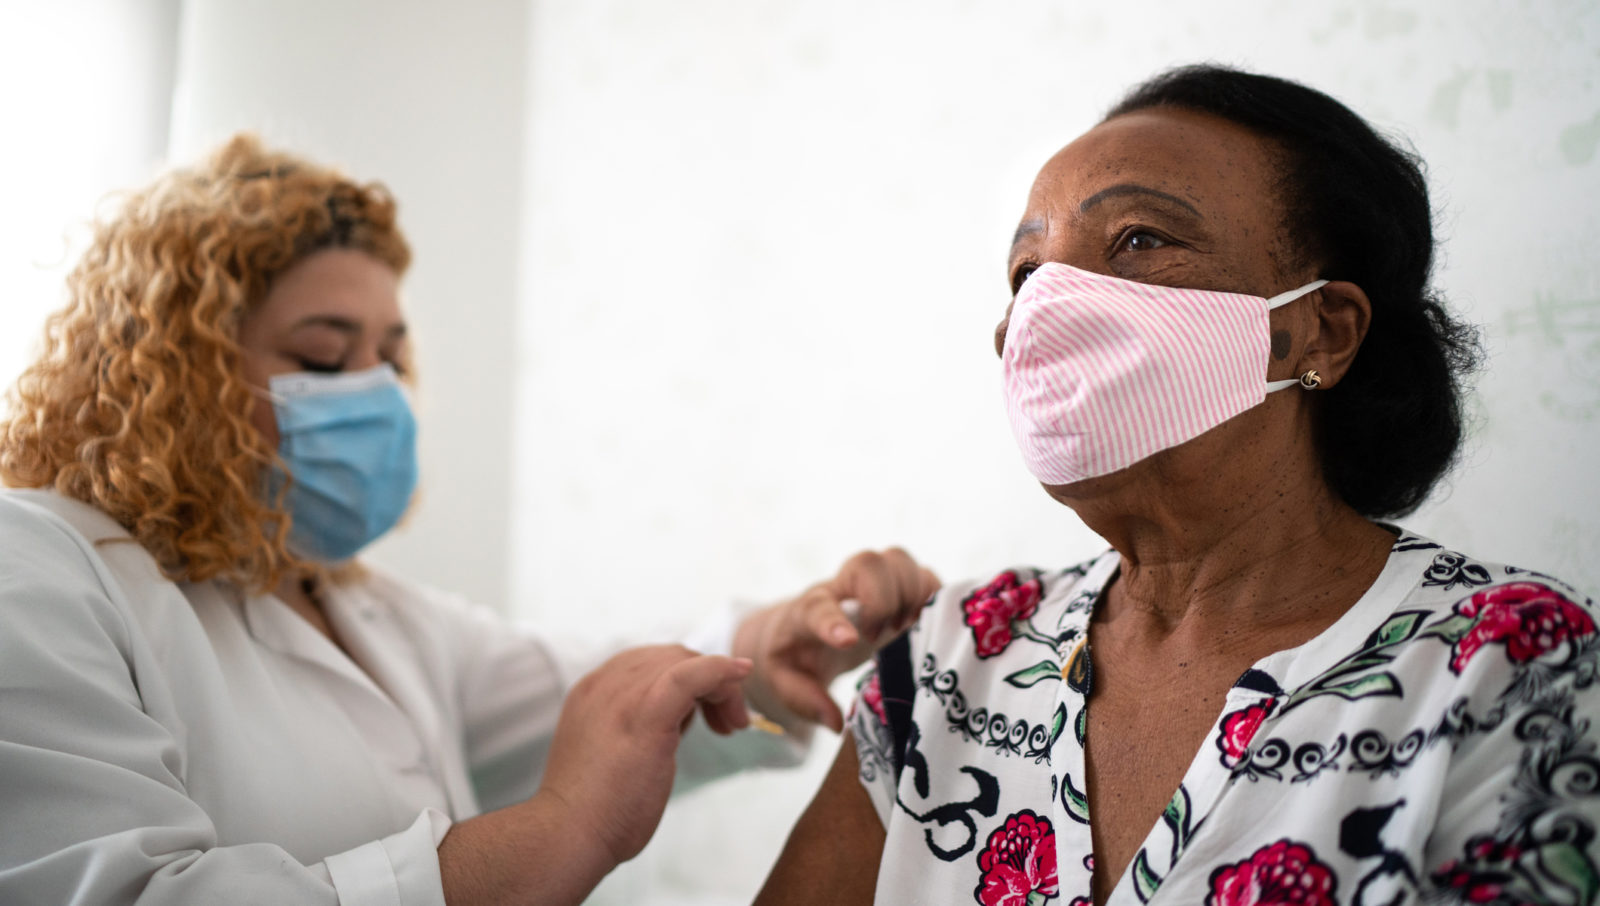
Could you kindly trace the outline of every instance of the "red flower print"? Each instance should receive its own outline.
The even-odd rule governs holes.
[[[860,690],[859,700],[867,706],[877,718],[880,723],[887,726],[889,722],[883,703],[879,675],[875,670],[869,676]]]
[[[1492,903],[1500,899],[1504,888],[1498,884],[1479,884],[1471,887],[1466,891],[1467,902],[1474,903]]]
[[[1059,893],[1054,832],[1049,820],[1027,809],[1007,817],[1004,825],[993,831],[978,859],[982,876],[974,894],[981,906],[1038,906]]]
[[[1467,851],[1471,857],[1479,861],[1494,862],[1515,862],[1521,855],[1522,851],[1520,847],[1513,843],[1499,841],[1489,837],[1478,836],[1468,841]]]
[[[1210,877],[1211,891],[1206,900],[1207,906],[1336,906],[1336,878],[1330,869],[1318,861],[1309,846],[1283,839],[1257,850],[1249,860],[1217,868]]]
[[[1468,840],[1465,847],[1466,860],[1450,859],[1431,872],[1431,879],[1436,887],[1454,894],[1453,901],[1459,903],[1490,903],[1502,906],[1525,906],[1531,898],[1524,882],[1519,884],[1517,863],[1523,854],[1523,846],[1480,834]]]
[[[1221,752],[1224,766],[1232,768],[1242,761],[1252,740],[1275,704],[1275,699],[1270,698],[1225,715],[1216,744]]]
[[[1521,582],[1486,589],[1455,605],[1456,614],[1477,620],[1454,647],[1450,669],[1458,675],[1487,643],[1503,642],[1510,661],[1520,664],[1528,662],[1558,647],[1566,641],[1585,638],[1596,633],[1596,625],[1590,614],[1582,607],[1545,585],[1531,582]]]
[[[1459,898],[1458,902],[1473,903],[1500,903],[1505,892],[1504,885],[1500,881],[1506,876],[1502,873],[1494,873],[1476,874],[1472,871],[1457,867],[1458,863],[1451,861],[1442,866],[1440,870],[1433,873],[1432,878],[1436,884],[1452,889]]]
[[[1042,592],[1042,586],[1037,577],[1022,584],[1014,571],[1005,571],[986,586],[973,592],[962,603],[966,624],[972,629],[978,657],[987,658],[1002,653],[1013,639],[1011,625],[1014,620],[1026,619],[1034,614]]]

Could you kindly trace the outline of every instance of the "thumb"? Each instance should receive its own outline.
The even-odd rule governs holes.
[[[741,695],[739,685],[752,671],[752,663],[749,659],[707,655],[693,655],[669,667],[647,692],[643,704],[646,717],[655,728],[676,730],[702,700],[721,705]]]
[[[824,725],[836,733],[843,730],[843,715],[824,685],[814,677],[804,672],[790,669],[779,669],[772,672],[770,682],[774,696],[783,707],[796,716],[807,721]]]
[[[805,614],[805,622],[812,635],[823,640],[831,647],[838,649],[848,649],[860,642],[862,635],[856,624],[860,617],[861,609],[859,601],[852,599],[843,599],[827,594],[817,594],[810,602]]]

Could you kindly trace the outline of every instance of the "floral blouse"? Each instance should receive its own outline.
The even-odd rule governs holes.
[[[1595,683],[1600,651],[1594,604],[1548,576],[1466,558],[1422,537],[1401,533],[1376,583],[1336,623],[1306,644],[1267,656],[1242,675],[1168,805],[1110,896],[1109,904],[1369,906],[1402,903],[1591,904],[1600,890],[1600,690]],[[1087,906],[1093,862],[1085,776],[1084,736],[1091,677],[1085,646],[1092,608],[1119,566],[1112,552],[1066,570],[1009,569],[988,582],[946,586],[915,628],[883,651],[859,688],[850,719],[863,782],[887,831],[875,898],[878,904],[980,903],[984,906]]]

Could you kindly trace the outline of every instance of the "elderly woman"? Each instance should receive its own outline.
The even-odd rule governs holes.
[[[1420,164],[1331,97],[1291,82],[1209,66],[1175,70],[1134,89],[1102,122],[1052,157],[1035,180],[1008,262],[1013,301],[996,334],[1010,419],[1029,472],[1112,546],[1102,557],[1063,569],[1011,568],[988,580],[944,587],[913,630],[884,650],[860,692],[837,763],[795,831],[759,903],[1192,904],[1593,903],[1600,888],[1600,692],[1595,686],[1599,646],[1593,604],[1551,577],[1474,559],[1381,520],[1413,512],[1447,471],[1462,439],[1462,376],[1474,360],[1474,335],[1450,317],[1428,285],[1435,244]]]
[[[70,304],[49,323],[47,350],[19,381],[0,443],[0,539],[0,903],[200,903],[393,904],[578,902],[610,868],[640,850],[657,825],[675,775],[692,780],[778,759],[787,747],[748,733],[724,742],[697,729],[677,761],[680,733],[699,708],[719,733],[747,725],[742,680],[760,709],[802,733],[809,720],[842,724],[825,684],[867,654],[880,629],[906,626],[936,583],[901,552],[861,555],[800,598],[750,615],[708,641],[735,656],[702,656],[677,645],[626,651],[574,684],[584,667],[544,641],[510,632],[491,614],[351,560],[406,511],[416,479],[414,424],[403,382],[409,355],[396,287],[410,256],[386,191],[238,137],[198,168],[174,172],[124,200],[69,279]],[[845,598],[861,604],[854,627],[840,608]]]

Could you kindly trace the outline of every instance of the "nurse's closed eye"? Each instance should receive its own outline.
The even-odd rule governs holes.
[[[344,367],[343,362],[325,362],[303,357],[297,357],[297,362],[303,371],[317,373],[337,373],[342,371]]]

